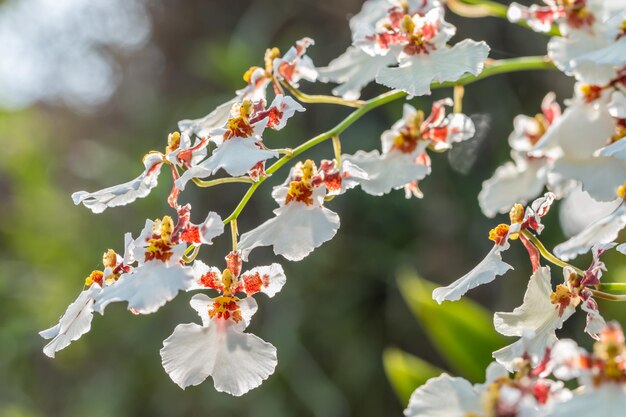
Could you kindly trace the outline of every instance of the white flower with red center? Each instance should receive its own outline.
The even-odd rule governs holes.
[[[549,153],[556,156],[549,172],[555,183],[562,183],[569,180],[580,182],[583,190],[598,201],[610,201],[615,199],[615,190],[623,183],[626,176],[626,161],[610,157],[596,156],[597,150],[610,143],[618,127],[618,121],[611,116],[607,105],[611,97],[611,91],[601,89],[597,91],[589,86],[583,85],[577,88],[577,96],[569,102],[565,111],[548,129],[530,153],[539,156]]]
[[[592,263],[581,278],[570,266],[563,269],[564,283],[557,285],[553,292],[549,267],[539,267],[531,277],[524,298],[523,304],[510,313],[495,313],[494,324],[497,331],[507,336],[521,337],[518,341],[497,351],[492,356],[509,369],[513,369],[516,359],[522,356],[528,357],[534,367],[538,365],[557,340],[555,331],[561,328],[563,324],[575,311],[578,306],[586,313],[586,323],[585,332],[596,340],[606,324],[588,287],[594,287],[599,284],[605,265],[600,259],[601,254],[616,245],[612,244],[594,247]]]
[[[194,281],[193,268],[183,265],[182,258],[190,243],[195,246],[202,244],[210,244],[214,238],[223,233],[223,224],[217,214],[209,213],[207,220],[201,225],[197,226],[190,224],[183,216],[176,228],[171,217],[166,216],[161,220],[155,221],[147,220],[145,227],[139,237],[134,243],[134,257],[139,264],[128,272],[121,275],[115,283],[105,288],[96,298],[94,310],[102,314],[107,305],[113,302],[124,301],[128,302],[128,309],[138,314],[151,314],[176,296],[179,291],[183,291],[193,286]]]
[[[564,388],[562,383],[538,377],[534,370],[525,375],[516,375],[514,379],[509,378],[508,373],[503,367],[496,363],[491,363],[487,369],[486,383],[473,385],[463,378],[453,377],[445,374],[429,380],[412,394],[407,408],[404,412],[405,417],[479,417],[502,416],[539,416],[571,397],[570,392]]]
[[[203,294],[194,295],[190,303],[202,318],[202,325],[192,323],[178,325],[170,337],[165,340],[161,352],[163,366],[174,382],[183,388],[200,384],[210,375],[213,379],[216,390],[239,396],[258,386],[273,373],[277,363],[276,350],[273,346],[254,335],[244,332],[257,308],[257,304],[251,296],[261,291],[271,297],[280,291],[286,280],[282,267],[278,264],[255,268],[247,272],[241,273],[241,259],[239,253],[232,252],[226,257],[227,267],[222,273],[216,268],[210,268],[203,264],[196,268],[196,288],[212,288],[220,293],[213,299]],[[240,298],[240,294],[245,294],[246,298]]]
[[[75,192],[71,195],[75,205],[82,204],[95,213],[102,213],[106,208],[124,205],[134,202],[138,198],[146,197],[158,183],[158,178],[163,162],[163,155],[159,153],[150,153],[144,157],[143,163],[145,168],[142,174],[135,179],[126,183],[110,187],[91,193],[84,191]]]
[[[361,88],[375,79],[377,83],[402,90],[413,96],[430,94],[430,84],[434,82],[456,81],[466,73],[476,75],[481,72],[489,51],[488,44],[467,39],[451,47],[445,45],[456,32],[456,27],[444,21],[444,11],[438,2],[391,2],[371,0],[365,3],[361,12],[352,18],[350,23],[353,35],[353,46],[332,62],[328,67],[319,69],[321,81],[343,83],[333,92],[348,98],[358,98]]]
[[[566,261],[588,252],[596,245],[601,245],[610,243],[617,239],[619,233],[626,225],[626,183],[618,188],[618,195],[622,202],[610,214],[595,221],[580,232],[566,241],[556,246],[554,252],[558,257]]]
[[[426,119],[423,111],[418,111],[408,104],[404,104],[403,117],[381,135],[382,149],[382,155],[377,149],[369,152],[359,151],[353,155],[342,155],[343,159],[353,163],[367,173],[367,178],[359,180],[362,189],[369,194],[380,196],[390,192],[391,190],[417,186],[416,182],[426,177],[430,172],[430,159],[426,153],[427,147],[438,152],[447,150],[455,143],[461,142],[473,137],[475,130],[474,124],[469,117],[459,113],[450,114],[446,116],[445,106],[452,104],[450,99],[436,101],[433,105],[431,113]]]
[[[41,337],[52,340],[42,349],[47,356],[54,358],[56,353],[64,348],[90,330],[93,317],[94,305],[95,300],[107,286],[112,285],[121,275],[130,271],[134,262],[132,254],[135,245],[129,233],[125,235],[125,253],[123,258],[111,249],[105,252],[102,259],[104,270],[93,270],[85,280],[85,288],[79,295],[76,300],[69,305],[66,311],[60,319],[58,324],[46,330],[40,332]]]
[[[622,415],[626,406],[626,347],[624,343],[624,335],[620,325],[616,322],[611,322],[605,326],[600,335],[599,341],[594,344],[593,353],[588,353],[571,340],[563,340],[556,343],[552,352],[551,358],[555,376],[562,379],[570,379],[576,376],[584,388],[576,391],[574,397],[569,401],[552,410],[547,416],[552,417],[563,417],[575,415],[581,415],[599,417],[618,417]]]
[[[514,369],[515,361],[522,356],[527,356],[533,366],[537,366],[543,358],[546,352],[557,340],[555,331],[561,328],[564,322],[575,312],[575,308],[579,300],[577,296],[573,296],[565,285],[558,286],[556,292],[552,291],[550,271],[550,267],[540,267],[531,277],[524,297],[523,304],[510,313],[499,312],[495,314],[494,321],[495,329],[503,335],[521,337],[518,341],[493,353],[494,358],[510,370]]]
[[[309,46],[315,43],[311,38],[304,38],[296,42],[296,46],[290,48],[286,54],[281,58],[279,48],[267,48],[264,59],[265,67],[251,67],[242,77],[247,84],[244,88],[237,91],[234,98],[222,104],[202,118],[191,120],[183,120],[178,123],[180,130],[191,136],[195,135],[202,138],[210,135],[213,130],[221,128],[227,122],[230,117],[231,108],[236,104],[240,104],[247,100],[255,102],[267,99],[267,88],[270,84],[274,84],[274,91],[277,95],[282,93],[282,88],[279,84],[279,80],[285,80],[296,86],[301,79],[316,81],[317,72],[310,58],[304,54]]]
[[[356,170],[352,164],[343,163],[340,170],[341,176],[329,175],[333,171],[319,171],[313,161],[307,159],[304,163],[300,162],[292,169],[286,182],[279,186],[274,188],[272,195],[279,205],[274,211],[275,216],[256,228],[242,235],[239,244],[243,258],[247,259],[248,255],[252,249],[262,246],[273,246],[275,254],[284,256],[288,260],[297,261],[302,259],[323,243],[333,238],[340,226],[339,215],[323,206],[324,200],[329,193],[326,183],[330,186],[333,194],[346,189],[346,185],[353,185],[351,171],[362,177],[362,171]],[[337,182],[340,178],[342,185],[337,188]]]
[[[297,87],[300,80],[304,80],[312,82],[316,81],[318,74],[312,59],[305,54],[308,47],[314,45],[313,39],[306,37],[296,42],[296,45],[291,47],[283,56],[274,60],[273,65],[274,76],[280,79],[284,80]]]
[[[564,36],[552,38],[548,44],[548,54],[558,68],[567,74],[573,76],[579,81],[589,84],[603,86],[615,79],[626,63],[626,43],[624,27],[626,2],[621,8],[612,9],[607,6],[612,2],[597,3],[594,12],[584,6],[578,10],[586,17],[579,26],[573,26],[566,21],[560,25]]]
[[[591,31],[597,22],[598,15],[602,10],[601,1],[595,0],[544,0],[545,6],[533,5],[527,7],[517,3],[511,3],[507,12],[507,17],[510,21],[515,23],[521,21],[527,22],[530,28],[538,32],[549,32],[553,24],[558,23],[566,33],[572,30],[586,30]]]
[[[500,224],[489,232],[489,238],[495,244],[485,258],[473,269],[465,275],[446,287],[436,288],[431,296],[440,304],[444,301],[457,301],[468,291],[480,285],[490,283],[498,276],[504,275],[512,266],[502,261],[501,253],[507,250],[510,246],[509,240],[520,239],[529,252],[535,270],[538,266],[538,255],[534,253],[531,244],[519,233],[526,228],[541,234],[543,227],[541,220],[548,212],[555,198],[554,194],[548,193],[536,200],[525,210],[521,204],[517,204],[510,210],[510,225]]]
[[[530,153],[548,129],[561,115],[560,107],[556,101],[554,93],[548,93],[542,101],[540,113],[533,117],[518,115],[514,120],[514,130],[509,137],[509,144],[512,148],[511,155],[513,162],[508,162],[496,169],[494,175],[484,182],[478,198],[481,209],[486,216],[493,217],[498,213],[506,213],[514,203],[521,201],[525,203],[540,194],[548,181],[548,175],[553,157],[549,154],[535,154],[531,156]]]
[[[209,158],[189,168],[176,182],[176,186],[182,190],[191,178],[205,178],[215,174],[218,170],[223,169],[231,176],[241,176],[247,173],[257,177],[264,173],[264,161],[278,156],[278,152],[265,148],[262,136],[267,127],[276,130],[282,129],[286,124],[287,120],[293,116],[297,110],[302,113],[305,109],[291,98],[278,94],[267,109],[263,100],[257,102],[243,101],[241,105],[234,104],[230,117],[224,127],[212,130],[210,140],[218,145]]]
[[[163,154],[159,152],[151,152],[143,157],[144,171],[139,177],[126,183],[110,187],[91,193],[81,191],[71,194],[75,205],[82,204],[95,213],[101,213],[107,208],[129,204],[140,198],[146,197],[158,184],[158,178],[164,163],[171,164],[174,179],[178,178],[175,167],[182,167],[187,168],[195,165],[207,155],[206,147],[208,139],[197,139],[194,144],[186,133],[173,132],[168,137],[168,143]],[[178,190],[174,189],[171,197],[175,200]]]

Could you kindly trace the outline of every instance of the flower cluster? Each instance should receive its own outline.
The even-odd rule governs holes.
[[[189,302],[203,323],[179,324],[160,350],[164,371],[182,388],[200,384],[211,375],[216,390],[239,396],[258,386],[273,373],[278,361],[275,347],[245,330],[257,308],[254,296],[261,292],[272,298],[287,281],[282,266],[276,263],[241,271],[256,247],[268,246],[288,261],[300,261],[335,236],[340,226],[340,215],[331,209],[333,199],[357,188],[376,197],[401,189],[407,197],[424,197],[419,185],[433,171],[429,152],[444,152],[475,136],[476,129],[471,118],[462,113],[463,86],[478,79],[484,68],[520,70],[525,60],[488,60],[489,46],[469,39],[448,45],[457,28],[444,20],[444,7],[439,0],[368,0],[350,22],[352,45],[326,67],[316,68],[306,52],[314,40],[303,37],[283,55],[276,47],[266,50],[263,65],[250,68],[243,75],[245,86],[230,99],[199,119],[179,121],[177,131],[168,135],[164,151],[151,151],[143,157],[143,172],[132,181],[94,192],[78,191],[71,198],[96,213],[149,196],[165,166],[170,170],[174,184],[166,201],[173,213],[147,222],[137,238],[125,234],[123,256],[110,249],[102,257],[102,268],[89,273],[81,293],[54,327],[40,333],[49,340],[43,352],[51,357],[90,330],[94,311],[102,314],[110,303],[123,301],[134,315],[151,314],[182,292],[197,292]],[[511,21],[524,21],[536,31],[560,31],[547,45],[550,62],[577,81],[573,98],[559,105],[553,92],[546,95],[536,116],[517,116],[509,140],[512,158],[485,181],[477,200],[486,216],[509,213],[509,221],[498,225],[487,234],[494,246],[477,266],[450,285],[433,290],[433,298],[439,303],[458,300],[470,290],[493,281],[513,268],[501,258],[516,240],[526,248],[533,271],[519,308],[494,314],[495,331],[517,340],[493,353],[496,362],[487,369],[486,383],[477,385],[443,374],[415,390],[405,414],[412,417],[571,416],[570,410],[595,410],[595,403],[622,405],[626,396],[626,349],[620,325],[606,322],[599,311],[598,299],[624,300],[626,296],[607,293],[601,276],[608,270],[601,256],[614,249],[626,255],[626,245],[617,243],[626,218],[626,13],[611,2],[587,0],[545,0],[545,6],[510,5],[508,16]],[[394,100],[430,94],[432,89],[454,86],[454,97],[434,101],[429,113],[405,102],[402,117],[380,135],[380,148],[342,154],[340,134],[369,110]],[[306,110],[301,103],[324,103],[358,108],[339,125],[291,149],[272,149],[270,134]],[[178,202],[181,194],[191,183],[201,188],[239,182],[250,186],[233,212],[225,218],[211,211],[199,225],[192,222],[192,206]],[[237,221],[250,198],[271,175],[293,160],[285,180],[270,193],[278,205],[272,218],[239,235]],[[578,309],[587,317],[584,331],[597,341],[592,355],[582,352],[572,341],[558,341],[557,332]],[[539,238],[552,205],[561,198],[561,219],[572,233],[550,253]],[[197,258],[200,249],[222,235],[229,224],[232,244],[223,269],[210,266]],[[332,96],[304,94],[299,88],[302,81],[337,83]],[[324,141],[332,141],[334,153],[328,160],[299,159],[301,154]],[[366,101],[358,100],[362,89],[372,81],[394,89]],[[591,264],[584,270],[566,262],[582,254],[591,254]],[[543,258],[562,270],[563,279],[553,286],[551,266],[542,265]],[[584,390],[569,390],[562,381],[577,377]],[[534,67],[553,67],[542,57],[527,60]]]
[[[326,206],[333,199],[358,186],[371,195],[383,195],[394,189],[405,189],[408,195],[421,195],[417,184],[432,172],[428,151],[443,152],[475,135],[472,120],[458,111],[447,114],[446,106],[461,106],[450,99],[434,102],[430,116],[406,103],[402,119],[381,135],[382,150],[360,151],[353,155],[342,155],[339,135],[332,135],[334,157],[317,161],[306,159],[295,163],[282,184],[275,187],[271,195],[278,205],[272,218],[239,236],[237,220],[243,206],[224,219],[212,211],[200,225],[192,223],[192,206],[179,202],[180,196],[190,183],[205,187],[234,182],[250,184],[249,195],[284,164],[309,148],[306,143],[295,149],[271,149],[269,132],[284,128],[289,119],[306,110],[300,103],[310,97],[299,90],[301,81],[314,82],[329,70],[317,69],[305,52],[315,43],[309,38],[302,38],[282,56],[277,47],[266,50],[263,66],[249,68],[242,76],[247,85],[235,93],[235,97],[198,119],[179,121],[178,130],[168,135],[164,152],[150,151],[143,159],[144,171],[132,181],[94,192],[79,191],[72,196],[76,204],[81,204],[96,213],[144,198],[158,185],[158,178],[164,167],[169,167],[174,184],[166,202],[176,215],[148,221],[136,240],[128,233],[125,238],[124,257],[109,249],[103,257],[103,269],[90,274],[78,299],[70,305],[56,326],[40,333],[51,340],[43,351],[51,357],[90,330],[94,311],[103,314],[108,304],[124,300],[132,314],[152,314],[180,292],[200,292],[189,301],[203,323],[180,324],[164,342],[161,354],[163,367],[174,382],[183,388],[199,384],[211,375],[216,389],[239,397],[272,375],[277,363],[276,348],[245,330],[257,308],[253,296],[261,291],[271,297],[279,291],[287,279],[279,263],[242,272],[242,266],[256,247],[271,246],[275,254],[297,262],[337,234],[341,222],[338,214]],[[443,20],[443,9],[438,2],[405,3],[369,1],[353,26],[355,41],[374,58],[389,62],[387,55],[396,56],[404,71],[416,71],[424,86],[404,88],[410,95],[426,94],[431,81],[455,81],[464,75],[479,73],[489,50],[484,42],[465,41],[448,50],[445,45],[455,29]],[[226,258],[226,267],[220,270],[196,259],[201,245],[210,245],[230,224],[233,248]],[[364,104],[324,95],[323,101],[360,107]],[[451,65],[443,74],[423,74],[444,61]],[[387,32],[378,28],[384,19],[392,19]],[[394,78],[396,69],[388,68],[380,75]],[[363,34],[363,24],[372,25],[372,34]],[[454,62],[463,54],[465,62],[459,66]],[[266,164],[275,158],[281,158],[269,168]],[[384,2],[384,16],[377,17]],[[218,293],[212,297],[201,291]]]

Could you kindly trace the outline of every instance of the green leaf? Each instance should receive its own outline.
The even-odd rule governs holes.
[[[466,297],[459,301],[445,303],[439,306],[432,298],[432,292],[436,285],[420,277],[414,272],[405,271],[400,274],[398,281],[401,293],[441,356],[456,373],[474,382],[484,381],[486,367],[492,360],[492,352],[507,344],[506,339],[494,330],[492,321],[493,313]]]
[[[403,405],[407,404],[412,393],[415,389],[422,385],[429,379],[440,375],[444,371],[415,356],[395,348],[387,348],[383,354],[383,362],[385,371],[388,378],[398,397]]]

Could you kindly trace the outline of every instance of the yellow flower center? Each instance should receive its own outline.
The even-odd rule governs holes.
[[[172,238],[172,233],[174,229],[174,224],[173,219],[169,216],[164,216],[162,220],[157,220],[154,222],[152,227],[153,237],[148,240],[148,246],[146,249],[145,255],[146,261],[156,259],[160,260],[164,262],[168,261],[173,254],[170,249],[173,245]]]
[[[505,224],[500,224],[494,228],[490,230],[489,235],[489,240],[491,240],[498,244],[501,244],[506,238],[509,231],[509,225]]]
[[[168,137],[168,144],[166,148],[166,153],[170,153],[177,149],[180,145],[180,141],[181,137],[180,133],[177,131],[174,132],[169,134]]]
[[[299,179],[290,182],[285,203],[288,203],[292,201],[299,201],[309,205],[313,204],[313,200],[312,196],[313,190],[313,186],[312,181],[317,172],[317,168],[315,164],[312,160],[307,160],[300,166],[300,175]]]

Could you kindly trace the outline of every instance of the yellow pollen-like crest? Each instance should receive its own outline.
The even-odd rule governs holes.
[[[256,66],[252,66],[245,72],[243,76],[243,80],[248,83],[250,83],[252,76],[252,74],[260,67]]]
[[[103,254],[103,263],[104,267],[114,268],[117,264],[117,255],[115,251],[111,249],[108,250],[108,251]]]
[[[302,166],[302,177],[301,181],[307,185],[307,186],[311,186],[312,178],[315,174],[317,169],[315,164],[312,160],[308,159],[310,160],[306,160]]]
[[[519,224],[523,222],[524,218],[524,207],[520,204],[519,203],[514,205],[511,209],[509,213],[509,218],[510,216],[511,223],[515,223]]]
[[[507,236],[509,229],[509,225],[504,224],[500,224],[494,228],[490,230],[489,235],[489,240],[491,240],[497,243],[499,243]]]
[[[268,74],[272,74],[273,72],[273,63],[274,59],[280,57],[280,51],[278,48],[274,47],[272,48],[268,48],[265,53],[264,59],[265,65],[265,69]]]
[[[229,269],[224,269],[221,280],[224,288],[224,293],[225,295],[229,295],[231,294],[231,290],[234,279],[234,277],[232,273]]]
[[[95,270],[91,272],[91,274],[86,278],[85,279],[85,284],[86,286],[90,286],[96,283],[102,284],[103,276],[103,271],[97,270]]]
[[[413,33],[415,28],[415,24],[412,19],[410,15],[404,15],[400,23],[400,27],[403,32],[409,34]]]
[[[177,131],[170,133],[168,136],[168,144],[166,148],[166,153],[169,153],[177,149],[180,145],[180,140],[181,136],[179,132]]]
[[[575,295],[572,294],[567,286],[563,284],[558,284],[555,291],[550,294],[550,300],[552,304],[560,304],[565,302],[569,303],[570,298]]]

